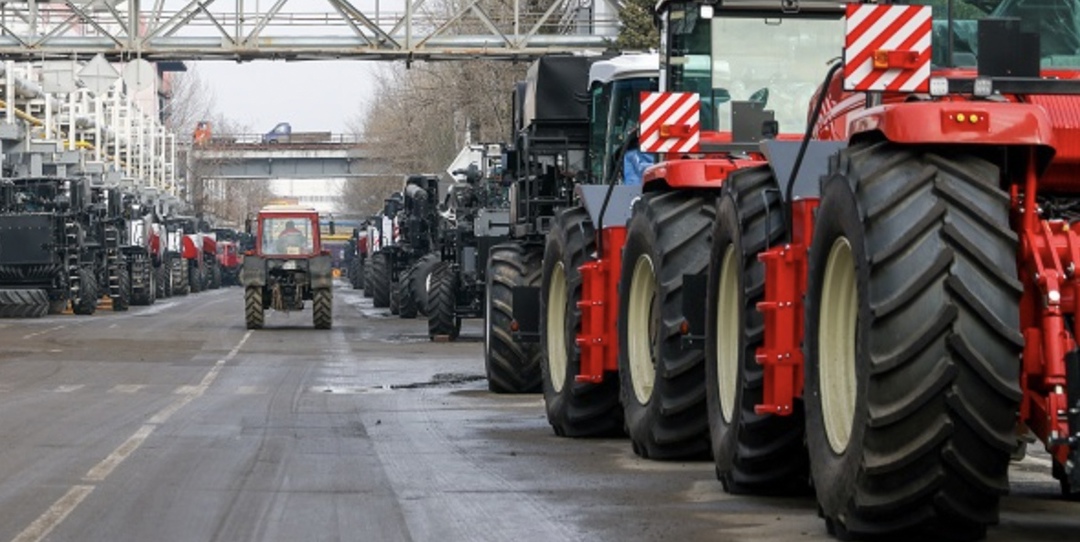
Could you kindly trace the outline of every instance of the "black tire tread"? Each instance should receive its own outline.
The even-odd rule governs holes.
[[[46,291],[39,289],[0,289],[0,318],[38,318],[46,315],[50,309],[50,302]]]
[[[755,406],[764,402],[764,368],[756,360],[757,349],[764,345],[765,317],[756,307],[765,295],[765,264],[756,256],[787,238],[787,229],[779,185],[769,166],[760,166],[735,172],[726,180],[722,197],[733,205],[724,209],[734,209],[737,232],[720,232],[724,220],[718,217],[711,260],[717,266],[721,265],[729,244],[719,245],[721,239],[731,239],[737,255],[741,257],[742,315],[741,337],[727,339],[741,341],[741,383],[733,426],[722,442],[720,429],[712,431],[714,458],[717,463],[717,475],[728,492],[739,494],[805,494],[809,492],[809,463],[804,441],[804,413],[801,402],[796,402],[792,414],[784,416],[755,413]],[[715,368],[715,345],[724,338],[716,337],[715,313],[711,311],[706,323],[708,368]],[[710,271],[708,306],[716,312],[718,272]],[[719,420],[721,415],[718,404],[709,412]],[[708,385],[715,386],[717,381],[708,370]]]
[[[440,337],[445,337],[452,341],[459,337],[461,321],[456,314],[456,277],[450,264],[446,262],[439,262],[433,268],[431,274],[431,287],[428,293],[428,329],[429,337],[433,340]]]
[[[635,453],[650,459],[677,459],[707,457],[711,446],[709,441],[706,402],[704,351],[682,348],[682,275],[704,273],[709,263],[710,234],[715,214],[715,193],[679,190],[644,194],[637,202],[629,225],[620,283],[620,316],[619,321],[621,395],[624,408],[624,416]],[[660,336],[659,355],[652,398],[647,405],[637,405],[626,355],[626,306],[635,262],[626,254],[633,242],[652,246],[659,256],[655,263],[662,314],[657,332]]]
[[[370,265],[370,293],[373,300],[374,307],[379,308],[385,308],[390,307],[391,301],[391,273],[390,264],[387,254],[383,252],[379,252],[372,255]],[[368,292],[367,288],[364,292]]]
[[[544,255],[544,262],[562,261],[567,281],[567,293],[566,322],[562,323],[565,335],[571,343],[563,346],[567,353],[567,371],[572,376],[553,375],[547,362],[548,336],[547,308],[548,276],[542,277],[540,308],[542,318],[540,343],[542,359],[543,387],[548,420],[557,435],[569,437],[596,437],[617,435],[623,432],[623,414],[619,399],[619,383],[617,374],[606,374],[600,384],[578,382],[572,377],[580,372],[580,349],[574,340],[581,329],[581,311],[577,304],[582,295],[582,278],[578,268],[591,258],[596,248],[595,229],[585,207],[572,207],[558,215],[549,233]],[[551,381],[555,378],[564,378],[562,391],[556,392]]]
[[[85,267],[79,270],[79,276],[80,288],[77,296],[72,303],[72,309],[74,314],[81,315],[92,315],[96,310],[99,299],[99,293],[97,281],[94,273],[92,269]]]
[[[856,145],[833,158],[831,182],[847,182],[859,202],[865,231],[871,315],[868,354],[871,368],[867,395],[869,419],[863,440],[865,469],[859,475],[854,498],[836,510],[824,510],[828,521],[855,535],[889,535],[916,529],[951,538],[980,538],[997,519],[999,497],[1007,491],[1010,452],[1015,446],[1015,414],[1019,398],[1019,356],[1022,345],[1019,324],[1020,282],[1015,278],[1017,237],[1009,226],[1009,196],[998,187],[998,168],[977,157],[960,154],[938,155],[931,151],[878,142]]]
[[[265,311],[263,301],[263,291],[262,287],[256,286],[245,287],[245,323],[247,329],[261,329],[264,325]]]
[[[313,322],[315,329],[331,329],[332,323],[332,290],[329,288],[318,288],[313,290],[312,295],[312,302]]]
[[[188,280],[188,268],[187,261],[181,258],[175,258],[171,260],[171,273],[172,295],[185,296],[192,292]]]
[[[490,321],[486,322],[490,348],[485,354],[485,367],[489,390],[496,393],[536,393],[542,390],[541,361],[539,345],[521,343],[514,340],[510,326],[513,319],[513,289],[517,286],[539,286],[541,278],[541,252],[515,243],[505,243],[493,246],[489,254],[487,284],[490,289],[486,296],[490,301]]]
[[[113,312],[122,312],[128,310],[132,302],[132,289],[130,273],[126,265],[120,265],[116,271],[118,275],[118,279],[119,285],[117,297],[112,299]]]

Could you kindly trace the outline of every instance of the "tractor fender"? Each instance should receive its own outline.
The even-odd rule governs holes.
[[[762,160],[707,157],[703,159],[696,158],[668,160],[649,167],[643,174],[643,192],[649,192],[668,189],[704,189],[719,190],[727,176],[738,170],[763,164]]]
[[[603,220],[599,220],[609,188],[607,185],[589,185],[579,184],[575,188],[578,198],[588,214],[593,225],[599,227],[602,223],[603,227],[616,226],[625,226],[630,219],[633,203],[641,194],[641,185],[615,185],[610,187],[611,195],[604,213]]]
[[[319,255],[310,259],[309,264],[309,274],[311,287],[315,289],[322,288],[331,288],[333,279],[332,266],[332,258],[328,255]],[[245,268],[247,266],[245,261]]]
[[[201,251],[201,244],[198,240],[198,234],[187,234],[182,237],[182,247],[181,254],[184,259],[192,260],[198,258]]]
[[[848,133],[852,140],[864,135],[876,135],[897,143],[918,144],[945,144],[995,146],[1025,146],[1039,148],[1041,157],[1047,160],[1052,157],[1056,143],[1052,121],[1041,106],[1014,102],[964,101],[944,102],[907,102],[887,104],[850,114]]]
[[[264,259],[258,256],[250,255],[244,258],[240,273],[240,281],[245,287],[252,286],[262,287],[266,285],[266,268]]]
[[[818,198],[820,194],[820,180],[828,171],[829,158],[848,146],[846,141],[832,141],[810,140],[807,144],[791,191],[792,199],[797,200],[803,198]],[[787,197],[784,188],[788,185],[800,151],[803,145],[803,141],[768,140],[761,143],[761,147],[779,187],[781,199]]]

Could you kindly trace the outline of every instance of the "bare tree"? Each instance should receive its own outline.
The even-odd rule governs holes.
[[[401,190],[402,175],[409,173],[441,173],[466,143],[503,142],[509,138],[511,130],[511,92],[514,82],[524,78],[526,65],[488,61],[417,63],[408,69],[398,64],[378,72],[375,98],[363,116],[353,120],[352,124],[371,154],[394,176],[369,178],[346,185],[342,192],[344,207],[370,213],[382,207],[382,200],[395,190]]]
[[[188,160],[186,150],[178,158],[182,178],[187,180],[189,192],[187,196],[195,212],[220,223],[237,226],[242,225],[246,217],[254,213],[263,205],[273,199],[274,195],[265,180],[224,180],[211,178],[212,173],[223,164],[203,161]],[[187,150],[191,144],[195,127],[200,120],[210,122],[213,133],[218,135],[243,133],[247,128],[214,111],[214,95],[194,65],[185,72],[173,73],[170,83],[171,96],[163,115],[166,126],[178,135]]]

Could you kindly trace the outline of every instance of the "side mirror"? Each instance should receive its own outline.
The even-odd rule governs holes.
[[[247,218],[246,220],[245,218],[245,233],[250,234],[248,235],[252,234],[253,230],[253,221],[251,218]]]
[[[748,99],[748,101],[758,103],[763,107],[767,104],[769,96],[769,91],[767,87],[766,88],[762,88],[754,92]]]

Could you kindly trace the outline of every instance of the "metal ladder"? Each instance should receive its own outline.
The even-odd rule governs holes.
[[[70,293],[74,296],[78,295],[81,288],[80,271],[79,236],[80,230],[78,224],[68,219],[64,224],[65,252],[65,264],[68,274],[68,283]]]
[[[120,296],[120,277],[119,273],[121,264],[119,254],[119,231],[113,226],[106,226],[104,232],[104,242],[106,249],[106,267],[108,276],[109,296],[114,299]]]

